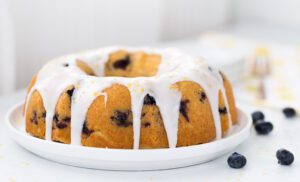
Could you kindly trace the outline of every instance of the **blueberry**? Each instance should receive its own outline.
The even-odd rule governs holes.
[[[219,107],[219,113],[222,115],[226,115],[227,113],[227,108],[225,107]]]
[[[156,103],[155,98],[151,96],[148,94],[147,94],[144,99],[144,103],[142,104],[147,105],[156,105]]]
[[[290,118],[297,116],[295,115],[297,114],[295,109],[290,107],[286,107],[288,108],[284,108],[282,111],[285,116],[285,117]]]
[[[254,128],[256,124],[257,125],[265,122],[267,121],[261,120],[257,120],[254,125]]]
[[[251,114],[251,115],[254,126],[258,120],[264,120],[264,114],[260,111],[256,111]]]
[[[46,114],[48,113],[44,112],[42,114],[43,119],[44,118],[46,118]]]
[[[271,122],[267,122],[259,120],[255,125],[255,129],[258,134],[265,135],[270,133],[273,129],[273,124]]]
[[[55,114],[53,118],[53,120],[56,124],[56,127],[60,129],[62,129],[66,128],[71,121],[71,118],[69,117],[63,118],[65,119],[60,119],[59,115],[57,114]]]
[[[294,155],[289,151],[285,149],[279,149],[278,151],[277,149],[276,156],[278,160],[278,163],[282,165],[289,165],[293,163],[294,159]]]
[[[204,92],[200,92],[199,97],[200,102],[204,103],[203,102],[207,99],[206,93]]]
[[[238,169],[243,167],[245,166],[247,161],[245,157],[245,156],[242,155],[238,153],[234,152],[227,160],[228,165],[232,168]]]
[[[128,54],[125,58],[118,60],[113,63],[113,67],[117,69],[119,69],[126,70],[126,69],[129,65],[131,61],[130,62],[130,57]]]
[[[68,89],[66,93],[67,93],[69,97],[72,97],[75,89],[73,88],[69,90]]]
[[[114,113],[114,115],[110,117],[114,124],[115,123],[117,126],[122,127],[127,127],[132,125],[132,121],[129,116],[130,114],[131,116],[131,111],[129,110],[125,110],[123,111],[119,110],[115,110]]]
[[[87,121],[85,121],[83,125],[82,132],[83,133],[87,135],[89,135],[95,131],[89,129],[87,126]]]
[[[187,121],[189,122],[188,111],[188,106],[187,106],[189,102],[189,100],[185,99],[187,100],[181,100],[180,105],[180,109],[179,110],[182,115],[186,120]]]
[[[37,111],[33,111],[33,116],[34,117],[30,118],[30,121],[37,125],[38,123],[38,116]]]
[[[68,125],[64,122],[60,122],[56,124],[56,127],[60,129],[63,129],[67,127]]]
[[[148,128],[152,125],[151,124],[150,122],[144,122],[146,123],[142,123],[142,126],[146,128]]]

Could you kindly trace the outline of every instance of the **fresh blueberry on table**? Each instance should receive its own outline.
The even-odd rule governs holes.
[[[297,114],[295,109],[290,107],[287,107],[282,110],[282,111],[286,118],[292,118],[296,116]]]
[[[260,121],[255,124],[255,129],[258,134],[262,135],[266,135],[270,133],[273,129],[273,124],[270,122]]]
[[[291,165],[293,163],[294,159],[294,155],[289,151],[285,149],[280,149],[276,152],[276,156],[278,160],[278,163],[282,165]]]
[[[264,120],[264,116],[263,112],[259,111],[256,111],[251,114],[251,115],[253,123],[254,125],[257,121],[261,120]]]
[[[234,152],[227,160],[228,165],[232,168],[236,169],[243,168],[246,164],[247,160],[246,160],[245,156],[242,155],[238,153]]]

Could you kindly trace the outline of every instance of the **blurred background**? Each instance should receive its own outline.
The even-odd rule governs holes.
[[[50,59],[61,55],[83,50],[112,45],[153,46],[170,46],[182,48],[194,54],[210,58],[217,65],[224,65],[235,60],[242,60],[251,53],[249,46],[251,41],[279,43],[297,46],[300,41],[300,19],[300,0],[283,1],[279,0],[156,0],[45,0],[0,0],[0,94],[7,94],[27,86],[33,74],[37,72],[41,66]],[[221,48],[215,43],[217,38],[223,41]],[[232,79],[238,77],[233,74]]]

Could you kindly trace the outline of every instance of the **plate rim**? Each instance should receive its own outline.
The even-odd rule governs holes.
[[[6,126],[9,130],[9,134],[12,139],[19,145],[36,154],[40,156],[37,152],[33,151],[24,145],[26,144],[19,142],[26,140],[31,143],[35,143],[40,146],[40,149],[34,148],[43,152],[48,152],[44,150],[43,151],[43,146],[56,148],[60,156],[62,156],[62,153],[67,152],[66,156],[71,157],[75,157],[81,159],[91,159],[91,156],[97,156],[97,160],[107,161],[124,162],[148,162],[159,161],[180,160],[189,159],[200,155],[194,151],[200,152],[198,151],[206,152],[216,147],[220,147],[224,150],[229,147],[224,147],[224,143],[228,143],[233,137],[237,139],[237,142],[232,146],[238,146],[250,136],[251,123],[248,115],[244,113],[241,109],[237,108],[238,114],[242,114],[246,118],[247,122],[243,128],[239,131],[231,136],[207,143],[199,145],[188,146],[175,148],[153,149],[116,149],[100,148],[80,146],[62,144],[33,137],[26,133],[24,129],[23,133],[12,124],[12,119],[13,115],[17,110],[21,108],[25,101],[21,101],[10,108],[5,118],[5,122]],[[145,158],[145,155],[153,156],[150,158]],[[56,154],[57,156],[57,152],[49,152],[47,153]],[[82,155],[85,153],[90,153],[91,155]],[[112,158],[105,158],[108,156],[115,156]],[[128,158],[123,156],[135,156]],[[72,150],[76,150],[76,152],[72,152]],[[95,155],[100,153],[102,155]],[[96,157],[92,157],[93,160]]]

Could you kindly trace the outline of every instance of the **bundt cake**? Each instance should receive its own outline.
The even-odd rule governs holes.
[[[89,51],[62,57],[49,62],[33,78],[29,86],[24,107],[24,113],[27,133],[35,137],[61,143],[93,147],[127,149],[137,149],[170,148],[202,144],[220,139],[230,131],[231,126],[237,122],[237,113],[232,89],[229,80],[219,71],[211,68],[201,59],[193,57],[175,49],[125,48],[109,47],[93,51]]]

